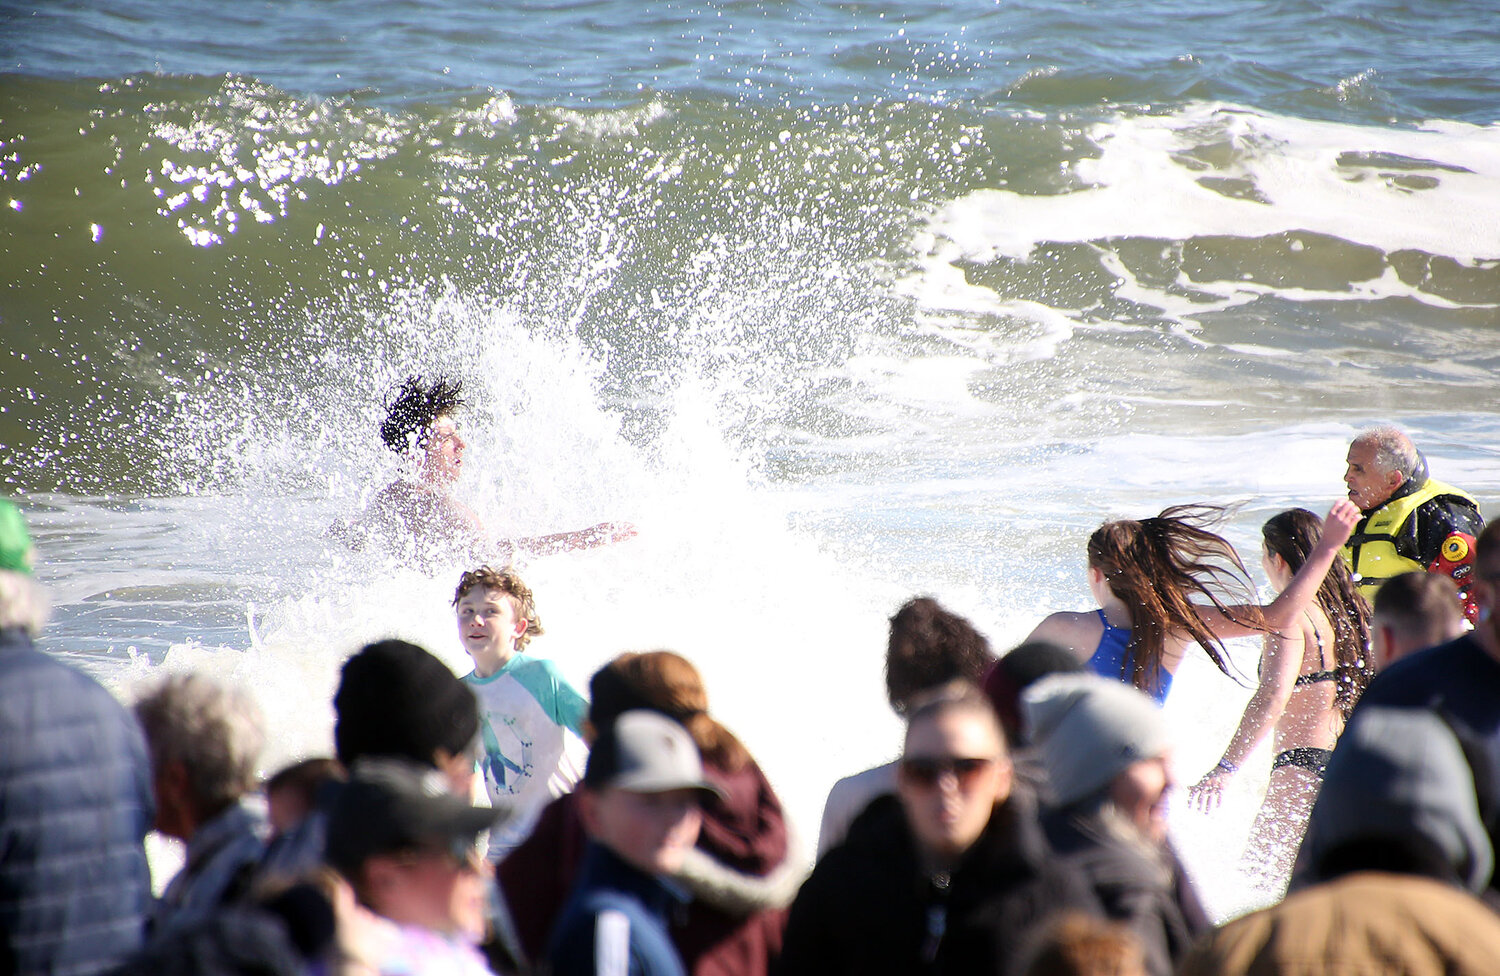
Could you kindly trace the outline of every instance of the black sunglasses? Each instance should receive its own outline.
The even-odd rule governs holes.
[[[913,784],[927,788],[934,787],[945,774],[952,774],[961,788],[966,789],[973,785],[977,778],[997,761],[991,758],[941,757],[906,757],[901,762],[902,772]]]

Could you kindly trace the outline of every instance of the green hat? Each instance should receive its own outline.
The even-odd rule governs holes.
[[[23,515],[15,505],[5,499],[0,499],[0,570],[20,572],[30,574],[32,570],[33,549]]]

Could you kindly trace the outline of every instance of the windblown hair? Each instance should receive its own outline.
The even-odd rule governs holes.
[[[389,449],[399,454],[404,454],[414,449],[425,447],[429,428],[439,417],[450,416],[467,402],[462,397],[462,382],[439,376],[429,383],[420,374],[407,377],[386,401],[387,416],[380,426],[380,438]]]
[[[487,565],[463,573],[457,586],[452,603],[455,607],[466,595],[477,587],[499,590],[509,598],[518,618],[527,622],[526,630],[515,640],[516,649],[523,650],[531,637],[545,634],[536,610],[532,591],[512,568],[496,569]]]
[[[1343,559],[1336,559],[1317,592],[1316,601],[1335,628],[1336,705],[1347,718],[1372,675],[1364,656],[1369,642],[1369,607],[1355,587],[1349,567]],[[1263,525],[1262,536],[1268,550],[1284,559],[1294,574],[1302,568],[1322,532],[1322,520],[1313,512],[1303,508],[1294,508],[1276,515]]]
[[[244,693],[197,674],[169,676],[138,700],[133,708],[147,740],[152,768],[158,771],[171,762],[180,762],[184,766],[196,814],[205,820],[219,813],[258,785],[254,770],[265,740],[263,720],[257,707]]]
[[[707,694],[698,671],[685,657],[667,650],[628,652],[619,655],[594,674],[590,681],[590,703],[588,723],[595,738],[604,732],[626,711],[641,708],[657,711],[679,722],[689,731],[705,763],[731,773],[742,770],[750,761],[750,753],[733,734],[709,715]]]
[[[1362,431],[1352,443],[1371,446],[1375,452],[1374,464],[1382,471],[1398,471],[1404,479],[1408,479],[1416,472],[1420,463],[1420,457],[1414,444],[1406,434],[1394,426],[1384,425]]]
[[[898,715],[904,715],[911,698],[918,693],[956,679],[964,679],[977,685],[995,659],[987,639],[965,618],[949,611],[929,596],[909,600],[891,617],[886,664],[886,685],[890,704]]]
[[[1167,508],[1154,518],[1108,522],[1092,533],[1087,545],[1089,566],[1101,570],[1111,591],[1127,605],[1133,622],[1123,677],[1142,691],[1154,692],[1154,677],[1163,658],[1168,636],[1174,633],[1185,633],[1198,643],[1222,672],[1230,675],[1222,643],[1200,615],[1190,597],[1196,594],[1233,620],[1253,628],[1266,629],[1248,573],[1231,543],[1206,528],[1223,518],[1224,508],[1208,505],[1180,505]]]

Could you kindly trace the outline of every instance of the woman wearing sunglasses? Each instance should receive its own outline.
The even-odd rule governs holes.
[[[961,973],[1011,974],[1022,972],[1031,940],[1039,925],[1056,913],[1072,909],[1098,913],[1098,904],[1082,874],[1052,857],[1041,832],[1031,795],[1013,787],[1012,768],[996,714],[974,686],[957,682],[913,703],[897,777],[897,795],[875,799],[850,827],[847,839],[824,856],[794,902],[785,935],[780,974]]]

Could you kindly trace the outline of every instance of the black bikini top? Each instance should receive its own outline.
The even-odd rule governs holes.
[[[1327,669],[1322,638],[1314,623],[1314,632],[1319,658],[1319,666],[1325,669],[1300,675],[1295,679],[1294,686],[1299,687],[1307,686],[1320,682],[1337,680],[1339,674],[1338,669]],[[1307,614],[1311,623],[1312,621],[1311,614]]]

